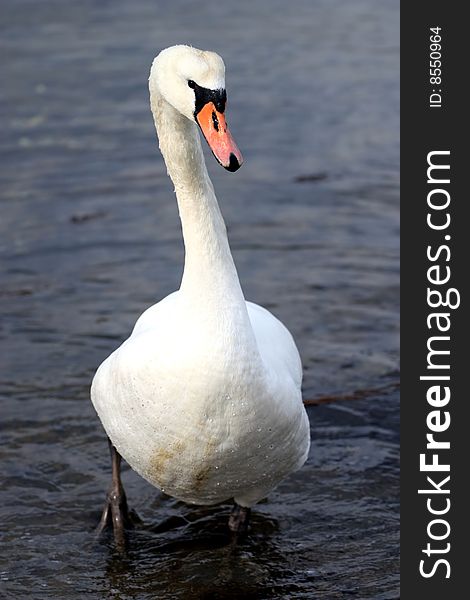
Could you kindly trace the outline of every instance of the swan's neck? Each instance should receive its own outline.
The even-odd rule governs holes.
[[[185,297],[190,298],[193,307],[206,306],[208,310],[221,310],[238,307],[248,324],[248,318],[245,302],[234,263],[231,254],[225,226],[205,164],[197,125],[179,113],[158,94],[154,91],[151,101],[161,151],[164,157],[169,175],[174,183],[182,226],[185,248],[185,264],[181,287],[181,291]]]

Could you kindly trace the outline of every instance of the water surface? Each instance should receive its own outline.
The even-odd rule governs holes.
[[[398,597],[398,393],[392,385],[398,378],[398,3],[381,1],[299,0],[289,11],[280,0],[255,2],[93,2],[7,0],[3,8],[1,47],[4,84],[0,87],[1,279],[1,503],[0,597],[11,598],[221,599],[228,598],[371,598],[386,600]],[[146,524],[131,535],[128,555],[119,557],[109,539],[97,544],[92,535],[108,485],[109,469],[105,435],[89,401],[89,385],[96,367],[126,337],[142,310],[178,287],[182,270],[183,250],[175,200],[157,145],[148,103],[147,80],[151,60],[162,47],[181,42],[219,51],[227,64],[228,121],[246,160],[242,170],[230,175],[207,156],[246,297],[271,309],[292,330],[304,360],[306,399],[374,388],[384,390],[363,398],[309,407],[313,441],[310,461],[255,509],[250,537],[234,548],[224,528],[229,507],[201,508],[186,506],[162,495],[128,469],[123,475],[129,500]]]

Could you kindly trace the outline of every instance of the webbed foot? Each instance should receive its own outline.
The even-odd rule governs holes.
[[[120,471],[121,457],[108,438],[112,464],[112,483],[107,495],[101,518],[96,530],[98,536],[106,529],[112,526],[116,547],[121,551],[125,549],[127,541],[126,534],[126,530],[131,529],[137,524],[142,522],[134,510],[129,510],[126,495],[121,480]]]
[[[230,531],[238,535],[242,535],[246,533],[248,529],[251,511],[251,508],[243,507],[235,503],[230,515],[229,519],[228,524]]]

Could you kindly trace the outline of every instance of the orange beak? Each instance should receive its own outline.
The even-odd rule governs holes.
[[[228,129],[224,114],[217,110],[214,103],[209,100],[199,111],[195,117],[207,142],[218,162],[226,169],[233,172],[237,170],[243,162],[243,158]]]

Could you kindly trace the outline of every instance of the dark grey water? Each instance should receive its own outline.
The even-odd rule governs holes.
[[[371,598],[386,600],[398,597],[398,393],[393,386],[364,398],[310,407],[313,443],[309,463],[256,508],[250,538],[234,549],[224,532],[228,507],[191,508],[164,497],[129,470],[124,475],[129,501],[146,523],[131,536],[128,556],[117,556],[110,541],[96,543],[92,535],[108,484],[109,468],[104,434],[89,401],[89,385],[96,367],[126,336],[143,309],[177,288],[182,269],[182,243],[175,201],[157,146],[148,104],[147,77],[152,58],[162,47],[181,42],[218,51],[227,63],[230,127],[247,161],[239,174],[227,174],[207,156],[246,296],[270,308],[293,332],[304,360],[306,398],[385,386],[398,379],[398,3],[383,0],[270,2],[108,1],[84,2],[8,0],[2,6],[0,114],[2,119],[0,177],[2,194],[0,210],[1,284],[1,523],[0,598],[222,599],[227,598]]]

